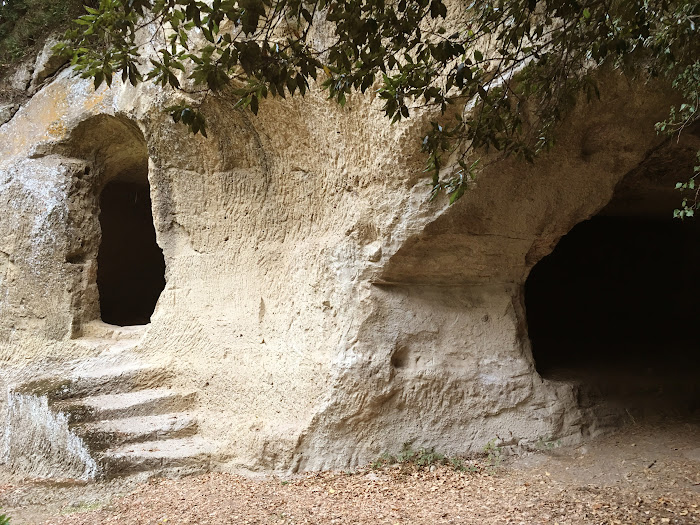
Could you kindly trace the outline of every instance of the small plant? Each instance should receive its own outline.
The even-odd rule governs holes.
[[[561,440],[553,440],[552,438],[548,438],[540,437],[535,444],[535,448],[539,450],[545,451],[549,451],[559,447],[561,444]]]
[[[10,525],[10,517],[4,514],[0,514],[0,525]]]
[[[492,467],[497,467],[501,462],[503,458],[503,452],[501,447],[497,445],[498,439],[494,438],[495,439],[490,440],[484,448],[484,452],[486,453],[487,457],[487,463]]]
[[[385,452],[381,456],[371,463],[371,468],[375,469],[379,469],[387,465],[394,464],[399,462],[397,458]]]
[[[429,467],[438,464],[444,464],[447,462],[445,456],[442,454],[435,452],[434,448],[428,449],[420,448],[422,449],[414,450],[409,443],[404,443],[402,450],[398,457],[398,463],[412,463],[419,467]]]
[[[370,464],[371,468],[378,469],[388,465],[414,466],[417,469],[430,469],[430,467],[438,465],[447,465],[458,471],[464,471],[475,472],[479,470],[476,466],[467,464],[462,458],[450,457],[435,451],[435,448],[425,449],[427,448],[414,449],[410,443],[404,443],[400,452],[395,456],[384,452],[380,457]]]
[[[449,462],[445,455],[435,452],[435,449],[425,450],[421,449],[416,456],[415,463],[419,466],[429,466],[441,464],[448,464]]]
[[[397,462],[401,464],[413,464],[418,467],[428,467],[439,464],[446,464],[447,462],[445,455],[435,452],[434,448],[428,449],[421,448],[417,450],[413,449],[410,443],[404,443],[401,451],[397,457]]]

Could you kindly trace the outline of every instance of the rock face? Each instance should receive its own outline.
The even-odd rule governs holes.
[[[60,41],[56,36],[50,36],[44,45],[35,62],[32,74],[30,86],[30,91],[34,91],[39,88],[42,82],[54,74],[64,65],[69,61],[66,58],[61,56],[52,50]]]
[[[650,86],[631,86],[617,78],[607,78],[604,101],[580,106],[565,124],[558,146],[534,165],[505,161],[482,173],[475,188],[452,207],[443,200],[429,202],[417,137],[430,115],[390,127],[371,96],[353,98],[344,109],[333,106],[316,90],[303,99],[265,102],[256,118],[223,100],[208,101],[209,138],[194,137],[171,123],[162,109],[174,103],[174,96],[149,87],[100,89],[63,71],[31,97],[0,129],[0,382],[10,394],[0,413],[5,416],[4,461],[33,474],[92,477],[111,472],[102,450],[118,455],[125,438],[111,438],[115,413],[96,415],[89,434],[71,424],[70,411],[40,389],[29,392],[44,414],[65,417],[57,447],[78,446],[81,454],[64,454],[64,468],[42,468],[41,452],[16,445],[16,393],[35,376],[67,377],[91,359],[107,359],[114,350],[91,342],[102,312],[98,258],[102,244],[101,198],[108,183],[149,185],[154,236],[165,262],[164,285],[150,319],[118,366],[143,364],[167,371],[167,382],[154,386],[146,373],[107,374],[92,395],[135,395],[150,388],[167,388],[188,401],[176,410],[196,419],[196,436],[205,448],[173,449],[171,456],[187,457],[206,468],[290,471],[358,466],[407,442],[455,455],[477,451],[495,437],[505,446],[522,446],[544,438],[575,442],[600,431],[609,417],[583,402],[575,384],[543,380],[534,369],[523,305],[523,284],[530,270],[573,225],[599,212],[610,200],[618,182],[659,143],[652,125],[664,115],[664,94]],[[146,443],[162,427],[162,439],[194,439],[195,423],[133,420],[176,411],[174,407],[117,414],[130,419],[132,441]],[[149,283],[126,277],[117,283],[125,300]],[[69,383],[67,397],[85,399],[84,381]],[[40,417],[25,411],[24,425],[41,425]],[[140,458],[130,463],[148,469],[159,461]],[[118,246],[125,252],[140,249],[123,239]]]

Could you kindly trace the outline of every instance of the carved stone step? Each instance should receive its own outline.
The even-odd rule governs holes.
[[[41,378],[25,383],[14,388],[17,393],[47,397],[50,402],[97,395],[111,394],[149,388],[163,384],[172,377],[167,369],[140,363],[129,362],[125,363],[113,362],[97,358],[84,361],[78,366],[70,370],[62,377],[53,376]]]
[[[160,414],[183,411],[190,407],[196,398],[196,393],[182,394],[172,390],[160,388],[162,389],[147,389],[124,393],[100,395],[52,403],[52,409],[65,414],[70,425],[92,421],[97,421]]]
[[[181,412],[155,415],[139,416],[80,424],[74,427],[73,431],[79,436],[91,451],[99,451],[131,443],[188,437],[197,433],[197,421],[191,414]]]
[[[66,362],[55,367],[51,376],[42,377],[11,386],[8,393],[16,402],[18,414],[9,433],[14,436],[44,436],[46,428],[42,421],[50,421],[53,434],[47,437],[57,448],[51,451],[52,458],[69,458],[65,465],[59,462],[58,469],[66,476],[80,479],[111,478],[137,472],[166,475],[179,475],[207,471],[217,447],[197,436],[198,426],[195,417],[187,410],[193,410],[197,392],[183,392],[168,388],[173,373],[165,368],[144,363],[141,355],[123,352],[120,345],[135,346],[139,341],[118,332],[113,338],[96,340],[95,344],[105,350],[92,357]],[[18,452],[18,462],[23,457],[20,444],[14,443],[13,451]],[[38,421],[34,414],[38,408],[43,419]],[[35,455],[31,446],[26,452]]]
[[[209,469],[212,456],[217,452],[217,444],[199,437],[195,436],[186,438],[155,441],[125,445],[105,451],[99,460],[104,477],[109,478],[126,475],[138,472],[149,471],[155,474],[183,475],[203,472]]]
[[[149,325],[120,326],[108,324],[98,320],[95,320],[83,325],[82,336],[77,340],[82,341],[103,341],[110,340],[114,341],[137,340],[143,337]]]

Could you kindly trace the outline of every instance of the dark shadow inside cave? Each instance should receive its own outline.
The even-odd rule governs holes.
[[[579,382],[591,387],[608,399],[623,400],[626,407],[641,409],[645,415],[659,411],[659,405],[676,412],[690,413],[699,409],[700,345],[700,280],[697,269],[700,258],[700,224],[691,220],[683,221],[652,216],[600,215],[577,225],[562,238],[552,253],[540,261],[532,270],[525,285],[525,303],[530,337],[537,370],[544,378]]]
[[[145,177],[119,178],[108,183],[101,192],[99,217],[102,235],[98,256],[97,284],[99,291],[101,318],[105,323],[124,326],[145,324],[149,323],[157,301],[165,285],[165,264],[162,250],[157,244],[151,208],[150,187]]]

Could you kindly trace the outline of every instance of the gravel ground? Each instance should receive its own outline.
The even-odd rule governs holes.
[[[247,524],[431,524],[454,523],[477,524],[700,524],[700,425],[686,423],[658,428],[632,428],[578,448],[562,449],[547,443],[543,452],[530,454],[495,465],[493,459],[481,458],[468,463],[466,472],[443,465],[426,468],[408,464],[365,468],[353,473],[331,472],[307,474],[286,479],[269,476],[256,479],[220,473],[171,480],[127,481],[81,486],[59,486],[19,481],[0,486],[0,504],[11,514],[12,525],[24,523],[51,524]]]

